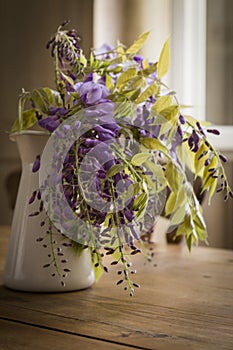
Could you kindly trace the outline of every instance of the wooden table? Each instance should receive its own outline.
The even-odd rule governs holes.
[[[134,279],[141,283],[141,288],[137,290],[134,297],[129,297],[120,286],[114,286],[117,279],[114,267],[110,273],[105,275],[98,284],[89,289],[77,292],[52,294],[25,293],[8,290],[0,282],[0,350],[41,350],[73,350],[144,349],[199,349],[228,349],[233,350],[233,251],[207,248],[194,248],[190,256],[185,247],[179,246],[169,246],[158,249],[155,254],[156,267],[145,264],[142,256],[135,256],[135,262],[138,272]],[[0,274],[1,282],[7,245],[9,229],[0,228]]]

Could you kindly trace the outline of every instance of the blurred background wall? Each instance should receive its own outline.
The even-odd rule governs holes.
[[[86,52],[92,47],[93,37],[93,0],[68,0],[64,1],[58,0],[22,0],[18,1],[0,1],[0,31],[1,53],[0,57],[1,75],[1,92],[0,96],[1,102],[0,129],[0,218],[0,224],[10,224],[12,216],[12,206],[14,202],[15,190],[18,185],[18,179],[17,175],[20,170],[20,163],[16,146],[14,143],[9,141],[7,131],[9,131],[14,120],[17,116],[17,111],[18,97],[22,88],[29,91],[37,87],[50,86],[54,86],[53,77],[53,67],[49,52],[45,47],[50,38],[60,24],[65,20],[69,19],[73,28],[77,28],[80,36],[83,40],[83,46]]]
[[[17,2],[1,1],[0,8],[1,72],[0,159],[0,224],[10,224],[12,218],[13,208],[20,170],[20,162],[15,144],[8,141],[8,132],[17,114],[17,101],[21,88],[28,90],[41,86],[53,86],[53,71],[49,54],[45,47],[47,42],[60,23],[67,19],[71,21],[70,27],[77,29],[82,39],[82,45],[87,53],[92,46],[96,47],[105,42],[113,44],[119,39],[128,46],[141,32],[148,30],[152,33],[142,54],[151,59],[157,59],[164,41],[171,35],[172,61],[170,71],[165,81],[177,92],[182,103],[195,106],[190,112],[201,119],[207,119],[222,126],[222,138],[218,139],[218,147],[226,153],[231,160],[227,166],[227,170],[232,186],[233,170],[233,71],[233,2],[229,0],[68,0],[22,0]],[[223,205],[223,197],[215,195],[211,209],[204,203],[205,215],[209,231],[210,246],[233,248],[233,201]]]

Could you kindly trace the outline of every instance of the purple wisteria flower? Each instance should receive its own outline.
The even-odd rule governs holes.
[[[33,165],[32,170],[33,173],[37,172],[40,168],[40,155],[37,155]]]
[[[97,49],[95,50],[95,54],[99,57],[97,58],[105,60],[108,59],[114,59],[112,58],[116,57],[116,53],[115,52],[111,52],[113,51],[113,47],[111,45],[104,43],[106,44],[104,44]]]
[[[45,129],[51,132],[52,132],[60,125],[60,121],[56,115],[51,115],[53,116],[49,116],[46,118],[44,118],[38,121],[39,126],[40,126]]]
[[[143,65],[142,67],[143,57],[139,55],[136,55],[133,57],[134,61],[135,61],[139,64],[142,69]]]
[[[92,105],[97,103],[101,103],[110,93],[109,89],[107,89],[104,85],[96,83],[92,81],[88,81],[83,83],[78,83],[74,85],[75,90],[79,93],[81,100],[82,101],[84,105]]]

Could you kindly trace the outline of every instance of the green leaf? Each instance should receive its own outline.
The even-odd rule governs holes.
[[[206,226],[204,219],[200,211],[199,210],[194,214],[196,214],[194,218],[194,222],[196,231],[199,239],[202,240],[206,240],[207,237]]]
[[[156,185],[154,181],[152,180],[150,176],[146,175],[144,175],[144,177],[146,180],[148,187],[152,189],[154,191],[156,191]]]
[[[96,264],[94,263],[93,262],[93,266],[94,272],[95,282],[98,282],[101,277],[103,273],[103,267],[100,265],[96,266],[98,267],[94,266]]]
[[[148,160],[147,160],[144,165],[146,168],[153,172],[153,175],[147,176],[146,175],[146,180],[151,188],[157,193],[158,193],[164,189],[167,185],[167,182],[162,169],[160,165]]]
[[[123,62],[123,57],[121,56],[117,56],[117,57],[112,59],[108,61],[108,65],[118,64],[118,65]],[[120,54],[119,51],[118,54]]]
[[[49,98],[46,92],[43,88],[41,88],[33,90],[32,95],[31,97],[36,107],[37,108],[42,112],[48,114],[49,112]]]
[[[187,231],[186,233],[186,227],[184,222],[180,225],[179,226],[176,232],[176,236],[185,235],[191,233]]]
[[[88,66],[87,65],[87,60],[82,50],[80,50],[80,55],[79,60],[81,64],[83,64],[84,67]]]
[[[124,170],[125,169],[125,165],[120,164],[116,164],[112,166],[107,173],[107,178],[109,178]]]
[[[128,189],[124,191],[121,195],[121,200],[123,204],[124,202],[124,206],[127,205],[128,201],[132,199],[133,196],[134,198],[135,192],[135,188],[132,183],[128,188]]]
[[[119,87],[128,81],[132,79],[136,76],[137,72],[136,68],[129,68],[129,69],[123,72],[119,77],[117,81],[117,82],[116,86]]]
[[[156,82],[153,82],[150,86],[145,89],[135,102],[138,104],[147,100],[150,96],[155,95],[159,92],[159,87]]]
[[[176,211],[172,216],[170,222],[171,225],[177,225],[183,222],[185,215],[186,211],[185,210],[185,206],[181,206],[183,207],[179,207]]]
[[[163,46],[162,50],[159,57],[158,66],[158,77],[159,79],[163,77],[167,72],[169,68],[170,64],[170,50],[169,39],[167,39]]]
[[[54,105],[60,107],[58,106],[62,106],[62,100],[59,92],[55,90],[51,89],[47,87],[46,87],[42,89],[45,90],[43,91],[47,94],[48,100],[50,105]]]
[[[198,175],[202,176],[202,174],[204,167],[204,163],[206,159],[208,156],[208,150],[209,150],[207,145],[203,142],[198,150],[195,155],[194,166],[195,164],[195,172],[196,176]],[[203,157],[202,154],[205,154]]]
[[[213,168],[216,169],[218,165],[218,160],[216,156],[213,156],[211,160],[209,165],[208,166],[204,166],[204,169],[202,179],[203,183],[202,188],[202,192],[209,189],[212,185],[213,187],[212,191],[214,190],[216,186],[215,185],[216,179],[212,177],[210,171],[209,173],[209,169]],[[214,194],[212,193],[211,197]]]
[[[196,242],[197,244],[198,240],[198,235],[193,220],[191,216],[191,213],[186,213],[184,220],[184,222],[179,226],[177,231],[176,232],[176,236],[183,235],[185,235],[186,239],[187,246],[190,252],[193,243]]]
[[[166,165],[165,175],[168,182],[169,186],[174,193],[175,191],[176,195],[179,191],[180,186],[182,185],[183,179],[181,174],[177,167],[174,163],[170,162]]]
[[[136,54],[143,46],[145,42],[146,41],[149,34],[149,32],[144,32],[144,33],[140,35],[128,49],[127,49],[126,53],[129,54]]]
[[[174,210],[176,204],[177,198],[177,197],[176,193],[172,192],[169,195],[169,196],[166,202],[165,211],[166,216],[170,215]]]
[[[136,90],[130,95],[130,99],[132,102],[136,100],[140,94],[141,90],[140,88]]]
[[[95,59],[96,58],[94,53],[95,52],[91,51],[89,60],[91,68],[92,67],[93,67]]]
[[[147,205],[148,200],[148,196],[147,193],[143,192],[145,193],[141,193],[135,200],[133,204],[133,208],[137,211],[136,216],[137,220],[138,219],[142,218],[145,212]]]
[[[133,89],[135,90],[144,86],[145,86],[146,83],[144,77],[140,76],[137,76],[137,74],[134,78],[127,82],[127,88],[129,89]]]
[[[122,44],[118,39],[117,41],[117,52],[118,56],[123,57],[121,58],[125,58],[125,50],[123,42]]]
[[[72,78],[64,73],[65,72],[61,72],[61,74],[66,81],[72,86],[73,86],[74,82]]]
[[[183,207],[187,200],[186,190],[185,186],[180,186],[179,193],[171,192],[166,203],[165,210],[166,215],[169,215],[177,210],[178,208]]]
[[[194,175],[195,173],[195,155],[197,155],[193,152],[190,152],[190,150],[189,146],[187,142],[183,142],[185,143],[182,143],[176,147],[176,152],[178,157],[180,161],[183,165],[185,167],[187,166],[191,171]]]
[[[132,107],[131,103],[125,102],[124,100],[124,103],[116,103],[115,106],[114,113],[114,117],[115,119],[120,118],[120,119],[126,117],[131,116],[132,112]]]
[[[157,71],[157,63],[158,62],[154,63],[148,66],[143,69],[143,74],[144,76],[148,76],[153,73]]]
[[[195,224],[201,228],[202,229],[206,231],[206,224],[204,220],[203,216],[200,211],[199,209],[196,213],[194,220]]]
[[[190,253],[193,243],[193,235],[191,234],[187,235],[186,236],[186,243],[189,250]]]
[[[22,124],[20,128],[20,126],[19,119],[16,120],[13,125],[11,129],[11,133],[19,132],[19,131],[23,130],[28,129],[34,125],[37,122],[36,111],[33,109],[29,110],[27,110],[22,113],[22,121],[21,119]]]
[[[171,106],[173,101],[172,102],[172,97],[170,96],[162,96],[158,98],[155,103],[152,107],[151,110],[156,112],[158,113],[163,110],[166,109],[166,108]]]
[[[112,77],[108,74],[106,74],[106,87],[111,90],[114,88],[114,85]]]
[[[140,166],[152,155],[149,153],[139,153],[135,155],[134,155],[131,160],[131,163],[136,166]]]
[[[149,169],[149,170],[153,172],[153,175],[161,179],[162,181],[165,177],[164,176],[164,173],[161,167],[161,165],[157,164],[154,162],[147,160],[145,163],[145,167]]]
[[[146,203],[148,198],[147,193],[144,192],[140,194],[134,201],[133,205],[133,209],[137,210],[138,209],[142,206],[143,207]]]
[[[166,147],[162,142],[157,139],[153,138],[141,138],[140,141],[143,145],[149,149],[154,150],[160,151],[166,154],[168,154],[168,151]]]
[[[141,188],[139,183],[135,182],[137,183],[135,183],[129,186],[132,186],[133,188],[133,194],[136,195],[139,193],[140,189]]]
[[[170,106],[164,109],[160,110],[160,115],[161,115],[169,121],[174,120],[172,119],[177,119],[179,110],[179,106],[177,105],[173,105],[171,106]]]
[[[102,225],[106,228],[109,227],[110,223],[110,220],[112,220],[112,213],[108,213],[105,218],[104,225]]]
[[[122,255],[119,249],[118,248],[116,249],[115,250],[111,255],[112,259],[118,261],[120,262],[118,263],[122,263],[121,259]]]
[[[211,184],[209,188],[209,192],[208,205],[212,204],[211,203],[211,200],[215,192],[217,186],[218,180],[216,177],[215,179],[212,180],[214,180]]]

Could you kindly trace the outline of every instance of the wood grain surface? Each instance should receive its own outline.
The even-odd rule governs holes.
[[[193,249],[190,255],[185,247],[171,245],[158,248],[155,252],[154,267],[144,261],[143,256],[135,256],[134,264],[138,272],[135,276],[135,282],[141,283],[141,288],[136,291],[134,297],[129,297],[121,287],[115,285],[118,279],[116,268],[112,267],[109,273],[104,275],[99,282],[90,288],[82,291],[66,293],[29,293],[19,292],[7,289],[0,283],[0,350],[29,349],[72,349],[139,349],[228,349],[233,350],[233,251],[200,247]],[[8,239],[9,228],[0,228],[0,282],[2,277]]]

